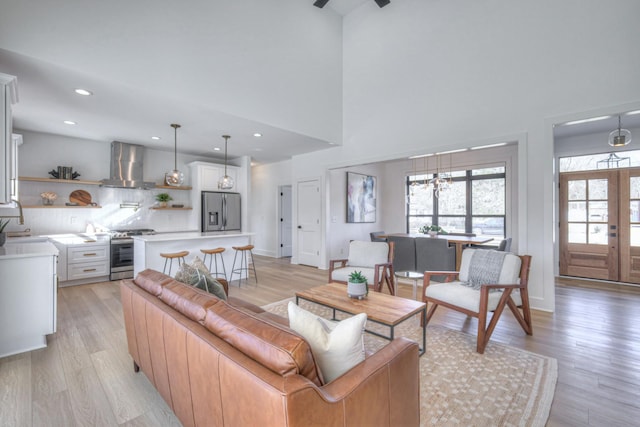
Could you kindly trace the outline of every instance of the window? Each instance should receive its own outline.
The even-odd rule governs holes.
[[[406,185],[407,203],[407,233],[416,233],[424,225],[438,225],[450,233],[474,233],[479,236],[491,237],[497,242],[505,237],[506,193],[506,175],[504,166],[474,169],[451,173],[451,181],[447,189],[440,192],[437,197],[432,186],[427,183],[438,174],[429,174],[411,175],[407,177]]]

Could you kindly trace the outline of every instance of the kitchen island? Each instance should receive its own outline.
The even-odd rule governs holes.
[[[197,255],[201,260],[205,256],[200,250],[221,247],[226,249],[222,256],[228,279],[230,279],[232,266],[235,252],[231,246],[242,246],[250,244],[254,233],[248,233],[239,231],[199,232],[191,232],[167,233],[159,233],[152,235],[133,236],[134,244],[134,277],[142,270],[149,268],[159,271],[163,271],[165,259],[161,257],[159,253],[173,253],[183,251],[189,251],[189,255],[185,258],[185,262],[191,262]],[[177,269],[177,260],[174,260],[171,276],[175,276]],[[222,266],[218,265],[219,270],[222,274]],[[207,268],[210,261],[207,259]],[[234,280],[239,278],[234,275]]]
[[[48,242],[22,242],[7,243],[0,248],[0,357],[7,356],[46,347],[46,335],[54,333],[56,329],[57,295],[57,270],[56,266],[58,251],[54,245]]]

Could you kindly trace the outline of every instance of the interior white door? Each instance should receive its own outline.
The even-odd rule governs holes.
[[[297,230],[297,257],[298,263],[311,266],[318,267],[320,258],[321,229],[320,225],[321,205],[320,182],[318,178],[313,180],[299,181],[297,184],[297,217],[298,221]]]
[[[280,249],[279,247],[280,257],[288,257],[292,256],[292,230],[293,226],[292,219],[292,189],[290,185],[280,187],[279,207],[280,217]]]

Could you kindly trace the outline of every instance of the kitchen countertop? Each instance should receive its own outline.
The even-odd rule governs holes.
[[[52,235],[44,236],[39,237],[47,237],[50,241],[65,245],[77,245],[93,243],[108,243],[110,239],[109,235],[105,233],[101,234],[72,233],[66,234]]]
[[[222,238],[227,237],[250,236],[254,235],[256,233],[248,233],[235,230],[235,231],[205,232],[199,232],[195,231],[191,232],[178,232],[158,233],[151,235],[132,236],[134,240],[137,240],[150,243],[155,242],[159,242],[183,240],[187,240],[208,239],[220,237]]]
[[[25,258],[30,257],[45,256],[58,255],[58,250],[51,242],[19,242],[13,243],[7,242],[4,246],[0,247],[0,259]]]

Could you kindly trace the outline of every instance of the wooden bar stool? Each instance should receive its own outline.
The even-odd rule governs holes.
[[[178,267],[180,264],[185,262],[184,257],[188,255],[190,251],[180,251],[182,252],[170,253],[160,253],[161,257],[165,258],[164,268],[163,269],[163,273],[168,274],[164,272],[166,272],[167,262],[171,260],[169,264],[169,270],[168,275],[171,276],[171,271],[173,260],[177,258],[178,260]]]
[[[252,245],[248,245],[244,246],[235,246],[231,247],[237,252],[235,252],[231,275],[228,282],[231,282],[234,274],[238,274],[240,276],[239,287],[242,280],[242,273],[246,271],[246,279],[248,284],[249,273],[248,262],[249,255],[251,258],[251,263],[253,267],[254,276],[257,284],[257,273],[255,267],[252,250],[255,247]],[[236,260],[239,252],[241,255],[239,266],[238,268],[235,268]]]
[[[209,270],[212,275],[216,277],[220,276],[227,280],[226,274],[226,270],[223,259],[222,254],[225,250],[222,246],[214,249],[201,249],[200,251],[204,254],[203,263],[207,264],[206,263],[207,255],[210,257]],[[223,273],[219,273],[218,269],[218,265],[217,261],[219,255],[223,269]],[[215,273],[212,269],[212,259],[215,266]]]

